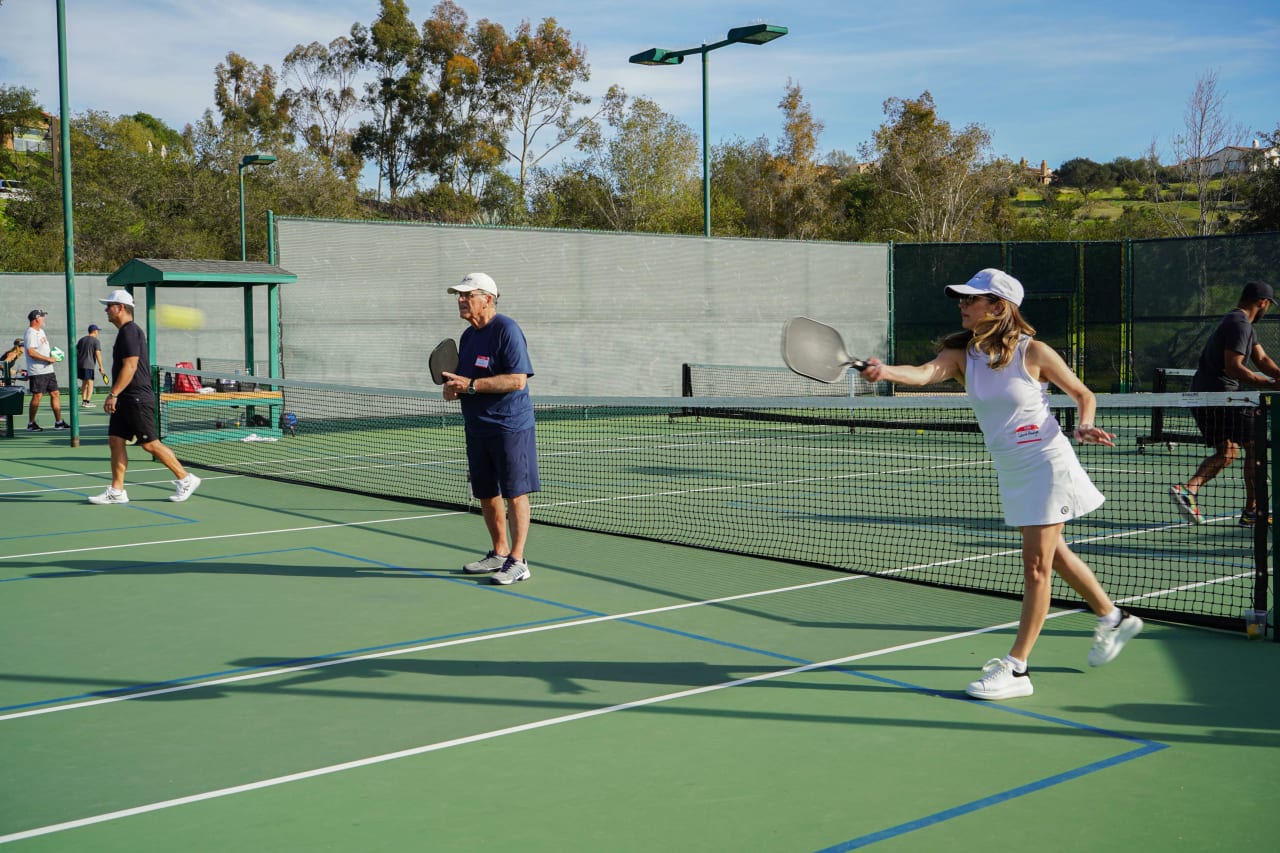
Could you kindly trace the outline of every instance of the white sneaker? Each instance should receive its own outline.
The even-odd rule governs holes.
[[[495,584],[508,585],[531,578],[531,573],[526,561],[511,557],[507,557],[502,568],[491,576],[491,582]]]
[[[1033,688],[1029,675],[1029,670],[1022,673],[1014,672],[1012,663],[1003,659],[992,659],[983,666],[983,676],[966,687],[965,692],[973,698],[987,700],[999,700],[1033,695]]]
[[[201,484],[202,480],[189,472],[185,479],[174,481],[176,489],[175,494],[169,497],[170,500],[176,502],[182,502],[187,500]]]
[[[1091,666],[1102,666],[1115,658],[1129,640],[1136,636],[1143,630],[1144,622],[1136,616],[1122,611],[1122,619],[1115,627],[1107,628],[1100,621],[1095,630],[1093,644],[1088,656],[1088,661]]]
[[[497,555],[496,552],[491,550],[486,556],[478,560],[468,563],[463,566],[463,572],[469,574],[484,574],[494,572],[504,567],[507,559],[505,555]]]
[[[129,501],[126,490],[121,490],[117,491],[109,486],[102,494],[88,497],[88,501],[93,504],[99,505],[118,504],[127,504]]]

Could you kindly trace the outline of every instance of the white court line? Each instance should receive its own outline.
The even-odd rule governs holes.
[[[684,690],[452,739],[228,787],[96,815],[0,836],[0,844],[8,843],[177,807],[376,765],[456,747],[633,709],[645,707],[794,675],[818,669],[842,665],[869,658],[979,635],[1014,626],[1014,622],[914,642],[803,665],[705,686]],[[1075,610],[1050,614],[1052,618],[1081,612]]]
[[[758,597],[809,589],[861,579],[871,579],[871,575],[843,575],[838,577],[783,587],[735,594],[714,599],[686,602],[624,613],[591,617],[444,641],[347,657],[332,658],[289,667],[261,671],[140,692],[0,715],[0,723],[22,718],[98,706],[279,676],[340,665],[387,658],[456,646],[529,635],[544,632],[671,612],[699,606],[712,605]]]
[[[252,531],[130,543],[121,543],[53,551],[35,552],[24,554],[0,555],[0,561],[6,560],[68,555],[109,550],[193,543],[228,539],[296,533],[339,528],[372,526],[391,523],[405,522],[472,514],[468,511],[441,511],[425,514],[348,522],[336,522],[292,528]]]

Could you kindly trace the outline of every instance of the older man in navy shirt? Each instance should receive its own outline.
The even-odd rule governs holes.
[[[530,578],[531,574],[524,552],[530,521],[530,493],[540,490],[535,439],[534,414],[526,380],[534,375],[524,334],[515,321],[497,312],[498,286],[486,273],[470,273],[447,291],[456,296],[460,317],[471,325],[460,335],[457,373],[445,373],[444,399],[461,401],[472,492],[480,501],[492,545],[486,556],[462,567],[467,574],[491,574],[492,583],[507,585]]]

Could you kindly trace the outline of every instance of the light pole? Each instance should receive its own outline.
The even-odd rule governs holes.
[[[703,136],[702,155],[703,177],[703,226],[704,236],[711,236],[711,218],[709,152],[708,65],[708,54],[713,50],[736,43],[761,45],[788,34],[788,27],[765,24],[756,24],[730,29],[725,40],[709,44],[703,44],[698,47],[674,51],[658,48],[653,48],[630,57],[630,63],[646,65],[679,65],[686,55],[701,54],[702,63],[702,94]]]
[[[254,153],[243,156],[238,166],[239,192],[239,214],[240,244],[241,248],[240,257],[241,261],[246,261],[245,215],[243,170],[248,166],[273,163],[278,159],[275,155],[260,153]]]

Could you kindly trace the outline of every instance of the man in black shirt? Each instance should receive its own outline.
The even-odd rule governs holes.
[[[100,505],[129,503],[123,480],[128,466],[127,444],[135,442],[176,475],[176,492],[168,498],[176,502],[186,501],[201,483],[201,479],[187,472],[168,447],[162,444],[156,431],[155,402],[145,334],[133,320],[134,302],[131,294],[124,290],[116,290],[100,301],[104,306],[108,321],[119,330],[113,349],[111,389],[104,403],[104,411],[110,415],[108,435],[111,458],[112,483],[102,494],[90,497],[89,502]]]
[[[1243,383],[1267,389],[1277,388],[1280,368],[1266,353],[1258,341],[1254,324],[1264,316],[1275,300],[1274,290],[1267,282],[1259,280],[1246,283],[1236,307],[1224,317],[1204,347],[1191,387],[1192,391],[1237,391]],[[1246,502],[1239,518],[1240,526],[1253,526],[1259,517],[1255,489],[1259,461],[1253,449],[1257,426],[1255,409],[1247,407],[1197,407],[1192,411],[1206,444],[1215,448],[1215,453],[1204,460],[1187,483],[1170,486],[1171,497],[1179,510],[1189,521],[1202,525],[1205,520],[1196,502],[1199,489],[1226,469],[1244,449]],[[1251,360],[1260,374],[1246,365]]]

